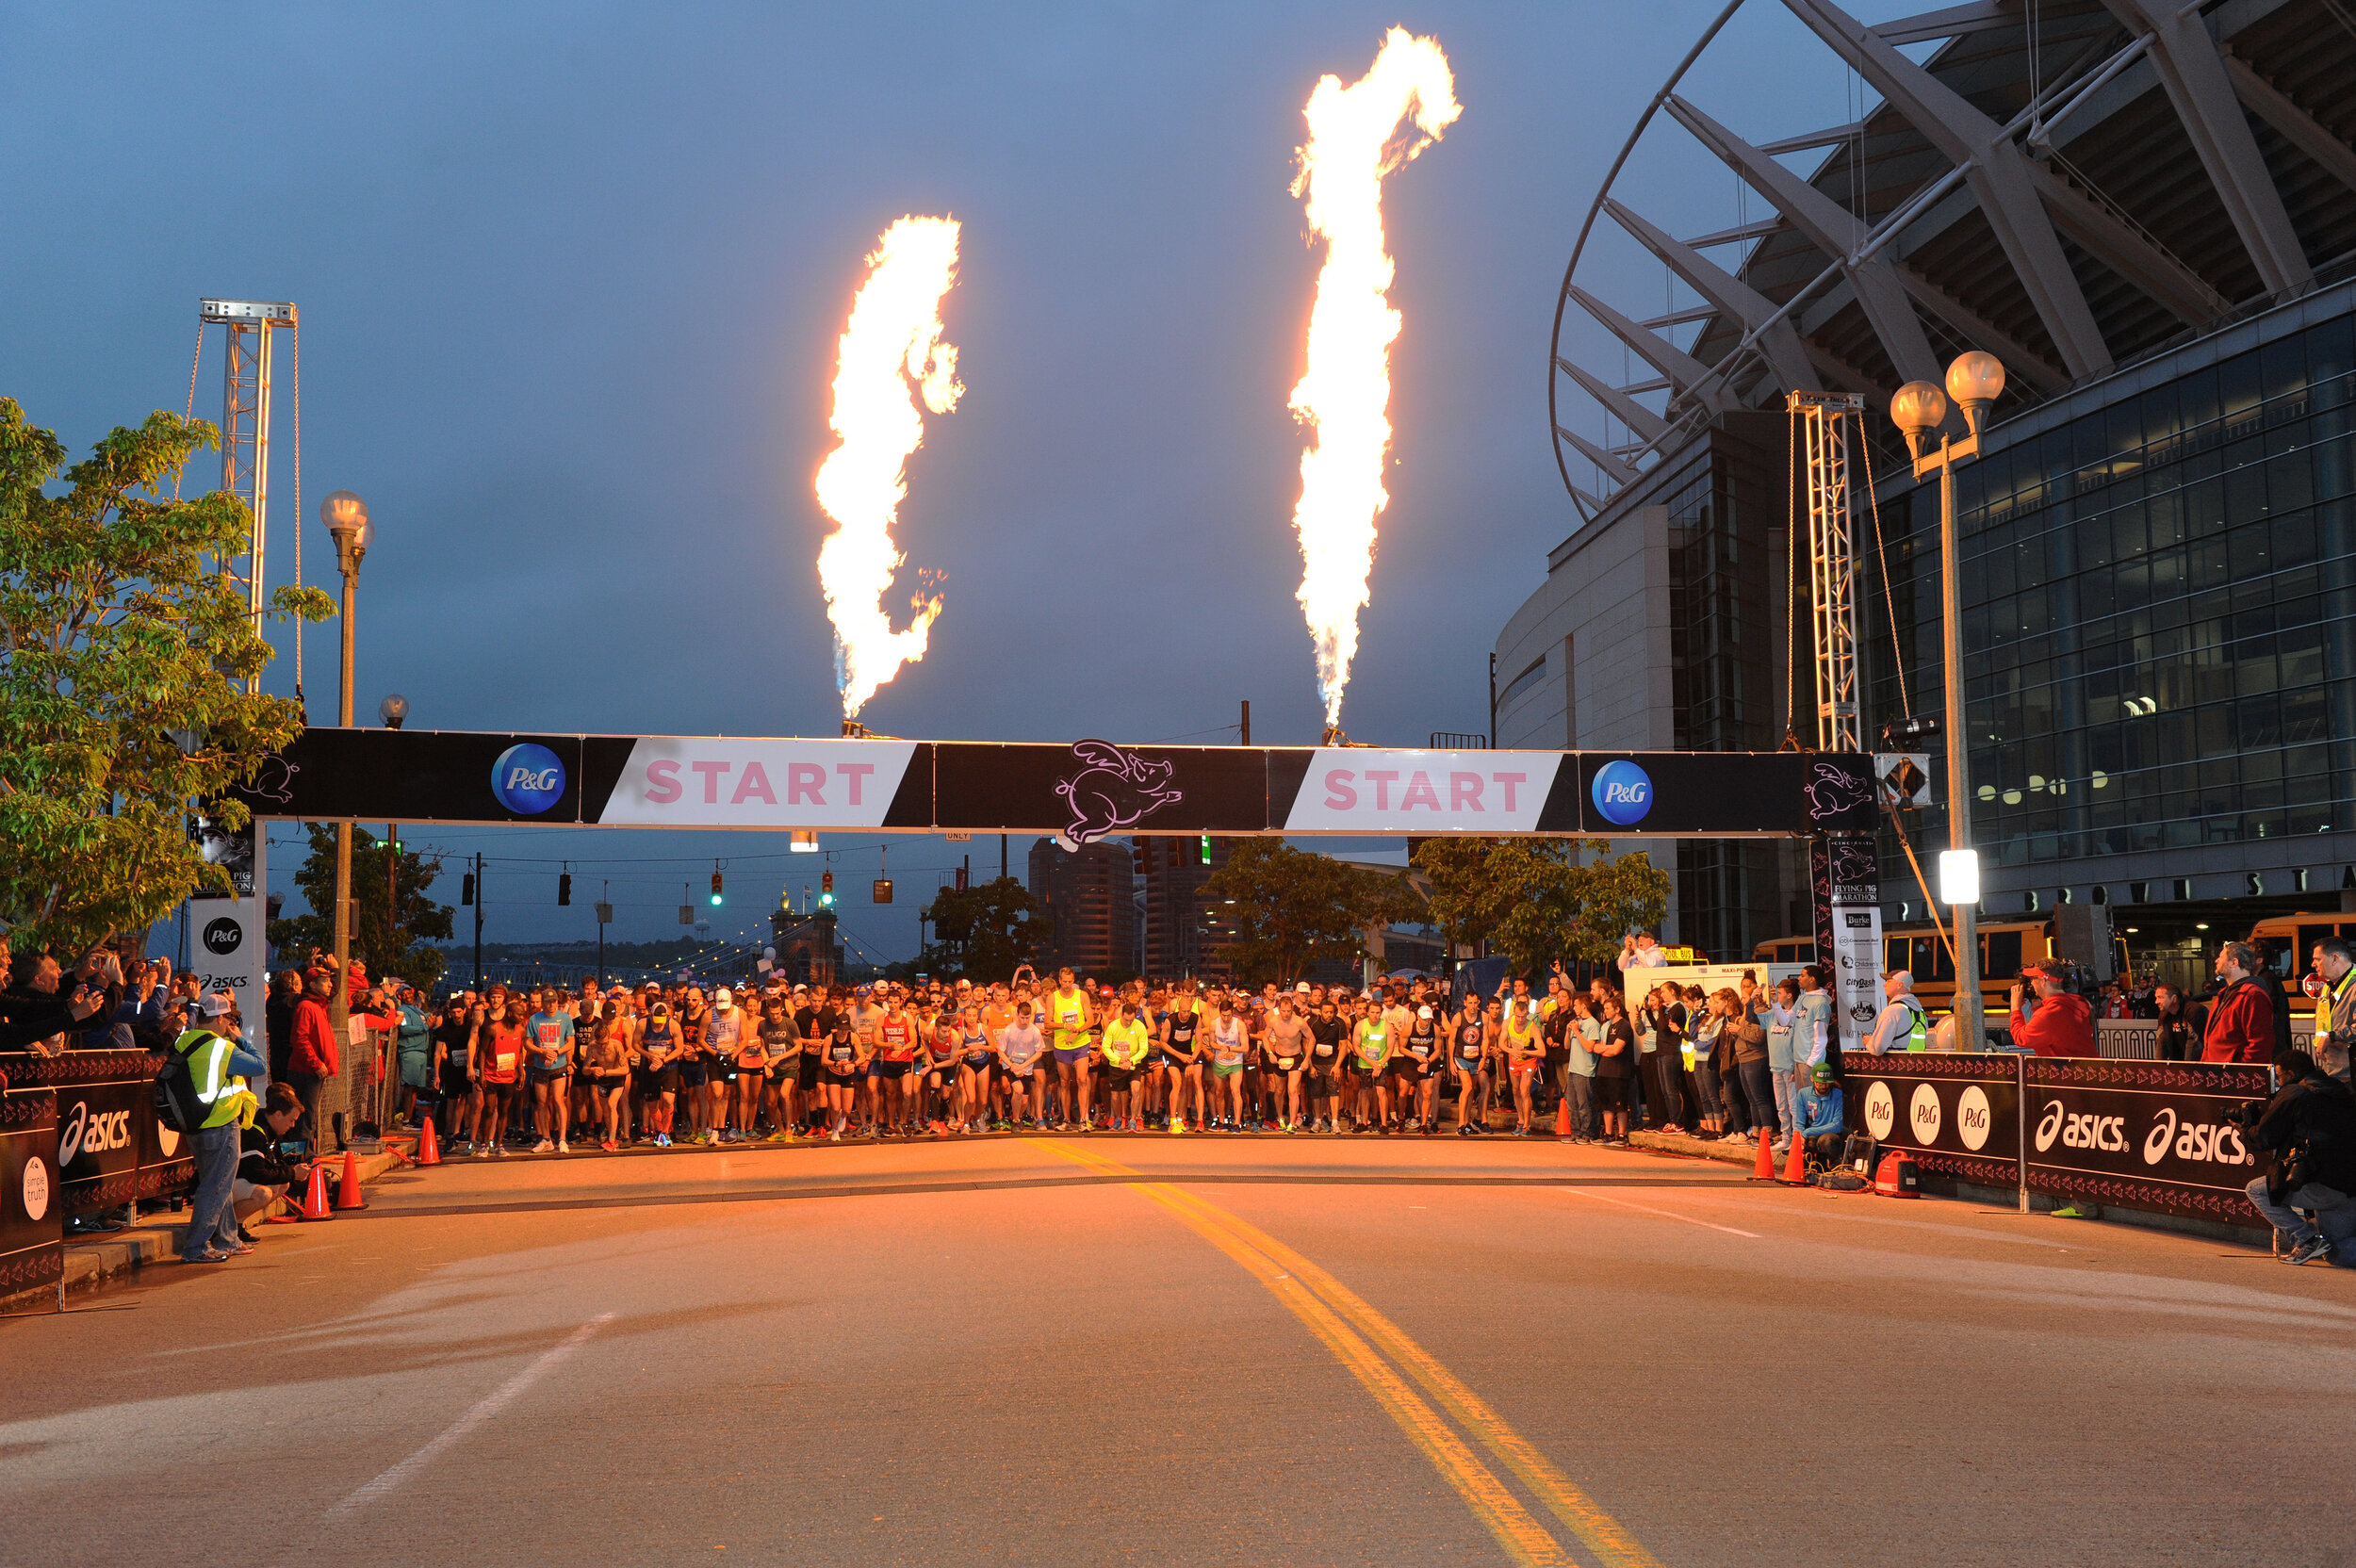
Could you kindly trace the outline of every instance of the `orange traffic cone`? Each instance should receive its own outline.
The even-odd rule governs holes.
[[[436,1166],[441,1162],[434,1118],[429,1115],[423,1119],[413,1162],[418,1168]]]
[[[1554,1130],[1556,1137],[1567,1139],[1572,1135],[1573,1130],[1567,1095],[1559,1100]]]
[[[327,1220],[333,1218],[328,1198],[326,1170],[323,1163],[314,1163],[311,1168],[308,1188],[301,1212],[301,1218],[304,1220]]]
[[[1782,1178],[1784,1184],[1808,1184],[1807,1167],[1807,1146],[1805,1137],[1795,1131]]]
[[[1752,1181],[1771,1182],[1775,1179],[1773,1148],[1773,1139],[1771,1130],[1763,1128],[1758,1130],[1758,1148]]]
[[[358,1210],[366,1207],[357,1167],[356,1153],[347,1150],[340,1181],[334,1206],[337,1210]]]

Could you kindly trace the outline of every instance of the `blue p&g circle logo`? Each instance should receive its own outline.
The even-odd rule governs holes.
[[[537,743],[517,743],[501,754],[494,764],[492,785],[495,797],[509,810],[527,815],[540,814],[554,806],[564,793],[566,781],[564,767],[553,752]]]
[[[1635,763],[1623,759],[1607,762],[1595,773],[1590,792],[1595,807],[1606,821],[1618,825],[1630,825],[1642,821],[1653,803],[1653,784],[1644,771]]]

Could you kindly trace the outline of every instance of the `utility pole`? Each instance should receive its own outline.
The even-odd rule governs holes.
[[[1497,749],[1497,656],[1493,650],[1488,656],[1488,687],[1489,708],[1488,740],[1489,749]]]
[[[1001,833],[1001,881],[1006,880],[1009,874],[1008,848],[1008,834]]]
[[[475,857],[474,946],[475,988],[479,996],[483,988],[483,912],[485,900],[485,886],[483,878],[483,857],[480,851]]]
[[[1239,744],[1249,747],[1252,743],[1251,711],[1249,699],[1242,699],[1241,704]]]

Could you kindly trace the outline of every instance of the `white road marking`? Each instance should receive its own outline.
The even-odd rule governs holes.
[[[580,1326],[564,1341],[542,1355],[477,1403],[449,1428],[409,1456],[368,1482],[328,1511],[327,1517],[335,1520],[394,1492],[445,1451],[520,1396],[529,1387],[574,1353],[616,1315],[607,1312]]]
[[[1612,1203],[1633,1210],[1752,1239],[1759,1239],[1759,1233],[1716,1224],[1685,1215],[1635,1203],[1603,1194],[1563,1185],[1556,1190]]]

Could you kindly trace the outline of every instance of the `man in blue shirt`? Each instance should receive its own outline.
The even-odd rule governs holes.
[[[1799,1135],[1806,1140],[1809,1153],[1827,1165],[1838,1165],[1842,1157],[1845,1135],[1843,1095],[1829,1063],[1818,1063],[1812,1068],[1809,1079],[1796,1089],[1794,1110],[1799,1122]]]
[[[575,1020],[537,988],[532,993],[535,1008],[525,1025],[526,1054],[537,1128],[541,1135],[532,1153],[568,1153],[569,1082],[575,1030]]]

